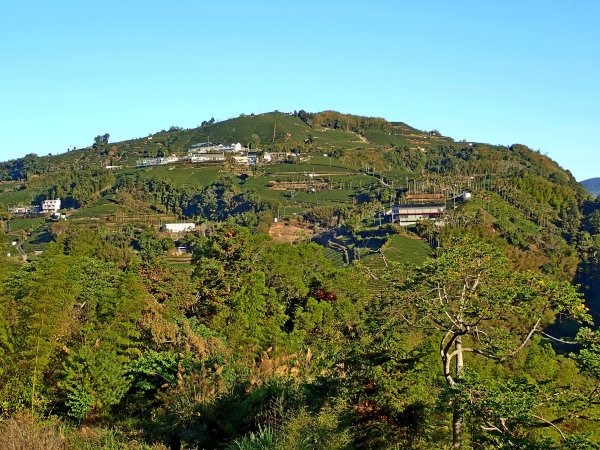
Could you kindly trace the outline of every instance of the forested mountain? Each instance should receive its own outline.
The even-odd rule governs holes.
[[[600,195],[600,178],[593,178],[582,181],[581,183],[591,194],[596,196]]]
[[[143,138],[111,143],[109,133],[97,136],[90,147],[54,156],[29,156],[0,164],[2,218],[0,280],[0,448],[298,448],[455,448],[600,449],[600,264],[600,203],[551,159],[518,143],[509,147],[473,142],[458,142],[435,131],[419,131],[403,123],[327,111],[314,113],[303,111],[242,116],[222,122],[207,119],[194,129],[169,128]],[[52,215],[33,208],[48,199],[61,199],[61,210]],[[171,232],[164,224],[181,224],[183,232]]]

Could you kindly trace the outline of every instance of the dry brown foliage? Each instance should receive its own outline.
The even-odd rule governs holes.
[[[0,423],[0,448],[4,450],[60,450],[68,448],[64,436],[56,424],[39,422],[35,417],[28,413],[21,413],[12,418],[4,420]]]

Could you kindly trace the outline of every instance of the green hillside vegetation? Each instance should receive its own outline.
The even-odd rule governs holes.
[[[39,195],[39,191],[35,189],[22,189],[16,188],[20,190],[6,190],[0,193],[0,202],[2,205],[9,206],[28,205],[32,203],[37,197]]]
[[[42,448],[329,448],[500,448],[588,449],[599,448],[600,360],[600,203],[553,160],[519,143],[508,147],[472,142],[457,142],[434,131],[419,131],[403,123],[330,111],[246,115],[219,122],[205,121],[195,129],[170,128],[145,137],[112,143],[105,134],[97,136],[93,146],[54,156],[28,156],[0,164],[0,448],[27,448],[43,436]],[[255,152],[280,154],[280,161],[248,167],[233,162],[197,164],[186,161],[139,168],[140,158],[186,154],[191,146],[208,141],[249,145]],[[403,228],[385,214],[398,204],[443,203],[448,211],[440,221],[420,220]],[[55,197],[62,199],[61,217],[10,212],[13,206],[31,206]],[[172,222],[195,223],[195,231],[168,234],[160,225]]]

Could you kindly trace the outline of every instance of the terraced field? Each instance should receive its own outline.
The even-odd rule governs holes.
[[[33,201],[39,194],[39,190],[29,188],[20,190],[0,192],[0,205],[4,205],[7,207],[22,205],[30,205]]]
[[[380,253],[372,253],[362,258],[363,263],[376,270],[383,270],[387,267],[386,264],[397,263],[420,265],[424,263],[431,254],[432,250],[430,246],[423,240],[403,235],[392,235],[383,246]]]

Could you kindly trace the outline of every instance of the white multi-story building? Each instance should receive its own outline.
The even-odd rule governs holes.
[[[50,200],[44,200],[41,205],[41,212],[44,213],[53,213],[58,211],[61,207],[61,200],[59,199],[54,199]]]

